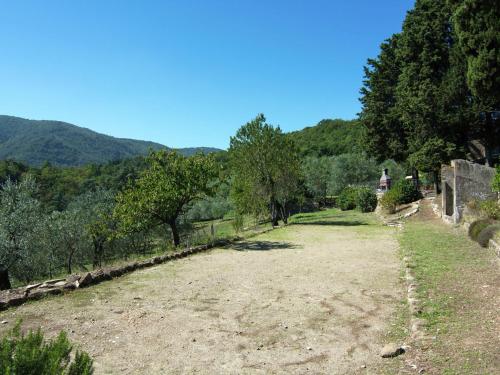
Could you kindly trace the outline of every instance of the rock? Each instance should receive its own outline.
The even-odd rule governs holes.
[[[401,346],[400,346],[396,344],[392,343],[385,345],[382,349],[380,353],[381,357],[386,358],[390,358],[398,356],[406,352],[405,351]]]
[[[28,298],[30,300],[36,300],[40,299],[44,297],[48,294],[48,291],[46,290],[35,290],[29,293]]]
[[[109,273],[111,277],[118,277],[122,275],[123,275],[124,271],[119,267],[115,267],[117,268],[113,268],[109,269]]]
[[[92,276],[90,272],[86,272],[88,273],[83,274],[77,283],[77,286],[78,288],[85,287],[91,284],[93,280]]]
[[[10,297],[8,300],[8,305],[12,307],[14,306],[18,306],[22,304],[26,301],[26,297],[23,295],[17,295]]]
[[[80,279],[80,275],[78,274],[71,274],[73,275],[69,275],[66,279],[67,282],[69,283],[73,283],[79,280]]]
[[[31,291],[30,290],[38,287],[43,284],[39,283],[35,283],[37,284],[32,284],[25,287],[26,292],[27,291]]]
[[[64,287],[66,285],[66,281],[64,280],[65,281],[60,281],[55,283],[54,286],[55,287]]]

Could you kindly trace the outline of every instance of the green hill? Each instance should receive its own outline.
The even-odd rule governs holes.
[[[303,156],[331,156],[358,151],[362,150],[361,143],[363,129],[359,122],[355,120],[326,119],[321,121],[315,126],[305,128],[299,131],[289,133],[289,135],[295,142]]]
[[[115,160],[120,160],[139,155],[146,155],[149,149],[159,149],[168,147],[157,143],[128,139],[117,138],[99,133],[67,123],[58,121],[45,121],[31,120],[10,116],[0,115],[0,159],[10,159],[24,162],[35,166],[40,165],[47,161],[54,165],[61,166],[78,166],[93,163],[99,164]],[[219,151],[218,149],[201,147],[202,148],[193,148],[179,149],[178,151],[186,156],[198,152],[208,152]]]

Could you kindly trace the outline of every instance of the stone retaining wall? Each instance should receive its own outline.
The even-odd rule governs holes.
[[[123,275],[144,268],[150,267],[194,254],[209,250],[215,247],[225,246],[236,242],[242,240],[239,236],[230,240],[218,240],[210,244],[195,247],[175,252],[170,254],[166,254],[141,261],[137,261],[120,266],[112,267],[108,267],[80,274],[74,274],[62,279],[55,279],[18,288],[8,290],[0,292],[0,311],[20,305],[27,301],[40,299],[46,296],[61,294],[75,289],[82,288],[97,284]],[[274,230],[271,228],[253,234],[247,237],[247,238],[262,234]]]

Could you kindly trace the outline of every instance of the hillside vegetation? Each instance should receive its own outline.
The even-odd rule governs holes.
[[[152,142],[118,138],[102,134],[64,122],[56,121],[46,121],[30,120],[16,117],[0,115],[0,159],[9,159],[24,162],[30,165],[39,166],[46,162],[59,166],[79,166],[92,163],[102,163],[129,158],[140,155],[146,155],[149,149],[157,150],[167,148],[166,146]],[[188,156],[199,151],[204,152],[218,151],[217,149],[207,148],[188,148],[177,150],[182,154]]]
[[[302,130],[289,133],[296,145],[299,149],[302,156],[334,156],[342,154],[355,152],[361,149],[360,144],[363,130],[358,121],[354,120],[328,119],[324,119],[315,126],[307,127]]]

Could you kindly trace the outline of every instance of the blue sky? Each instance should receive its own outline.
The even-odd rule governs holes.
[[[413,6],[414,0],[353,0],[347,1],[325,0],[180,0],[176,1],[130,0],[0,0],[0,113],[36,119],[52,119],[65,121],[113,136],[155,141],[172,147],[207,146],[226,148],[230,137],[238,128],[261,112],[265,114],[269,122],[289,131],[313,125],[323,118],[354,118],[361,108],[358,100],[366,58],[377,56],[379,44],[393,33],[400,31],[406,11]]]

